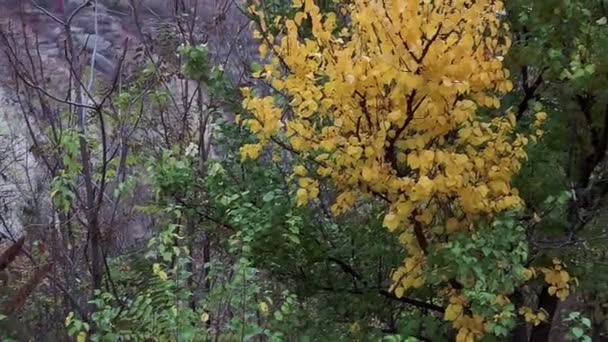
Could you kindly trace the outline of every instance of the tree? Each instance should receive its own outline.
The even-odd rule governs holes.
[[[492,318],[476,312],[466,291],[476,287],[478,277],[453,278],[436,276],[440,269],[428,256],[443,252],[463,232],[474,238],[482,219],[521,206],[523,202],[511,184],[512,177],[519,171],[529,141],[542,136],[541,124],[547,118],[544,112],[536,113],[530,134],[517,130],[517,114],[500,108],[500,97],[513,88],[502,62],[511,44],[507,26],[501,23],[502,2],[496,1],[407,2],[399,1],[355,1],[344,5],[341,19],[335,13],[321,13],[313,1],[295,1],[294,6],[299,9],[292,19],[280,19],[285,33],[276,36],[270,32],[264,12],[251,9],[259,18],[260,55],[268,61],[255,75],[271,86],[275,93],[265,95],[245,87],[243,106],[252,114],[242,122],[258,137],[259,143],[241,147],[242,158],[257,158],[267,142],[286,149],[311,162],[293,167],[294,174],[299,177],[298,204],[303,205],[319,197],[321,181],[328,179],[336,191],[332,212],[337,215],[347,212],[356,202],[374,197],[386,202],[388,208],[383,225],[397,234],[408,255],[394,273],[391,290],[398,297],[425,285],[437,287],[439,297],[449,298],[445,316],[459,329],[458,340],[482,336]],[[510,306],[507,293],[498,293],[497,315]],[[520,282],[529,277],[529,271],[521,266],[514,275]],[[302,39],[298,30],[305,25],[311,25],[312,37]],[[345,28],[335,29],[338,20],[347,20]]]
[[[547,123],[547,133],[542,142],[529,153],[529,162],[522,171],[517,181],[530,213],[545,213],[529,232],[529,240],[534,254],[547,258],[557,257],[568,261],[572,272],[580,281],[578,291],[589,308],[588,314],[594,316],[594,337],[598,340],[605,329],[600,322],[606,321],[601,306],[605,299],[601,293],[605,293],[604,265],[605,257],[600,251],[605,249],[604,221],[606,188],[605,176],[608,112],[603,94],[607,84],[606,64],[607,9],[604,1],[508,1],[507,6],[508,19],[513,31],[514,43],[506,63],[522,87],[512,94],[511,103],[521,109],[519,113],[524,119],[542,102],[551,119]],[[542,300],[540,304],[552,316],[559,316],[560,308],[555,298],[549,295],[547,286],[539,295]],[[567,192],[572,196],[561,206],[555,206],[549,213],[538,208],[545,198],[555,197],[560,193]],[[549,321],[535,328],[533,334],[536,339],[545,339],[556,332]]]

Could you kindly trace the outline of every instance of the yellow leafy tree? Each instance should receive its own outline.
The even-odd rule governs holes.
[[[242,122],[257,136],[259,143],[246,145],[241,148],[243,158],[256,158],[266,143],[275,143],[314,161],[313,168],[296,165],[293,173],[299,177],[298,204],[303,205],[319,196],[319,178],[330,179],[338,191],[331,210],[337,215],[348,211],[357,200],[374,196],[385,200],[389,206],[383,222],[389,230],[397,232],[407,254],[402,265],[394,273],[392,290],[397,297],[404,296],[410,289],[424,286],[425,254],[430,247],[439,245],[455,232],[474,229],[473,220],[477,215],[489,215],[521,205],[522,201],[511,184],[512,177],[519,170],[529,140],[541,135],[540,125],[547,115],[537,112],[533,136],[515,132],[516,117],[512,112],[499,110],[501,96],[512,89],[508,71],[503,66],[502,61],[510,46],[507,26],[499,20],[504,5],[499,0],[355,0],[344,3],[341,29],[337,27],[338,17],[335,13],[322,13],[312,0],[294,1],[297,12],[293,19],[275,18],[282,29],[280,35],[272,35],[264,12],[249,8],[259,19],[259,30],[254,33],[260,40],[259,53],[268,62],[254,75],[271,85],[279,95],[260,96],[251,88],[243,88],[243,106],[251,115]],[[464,315],[465,300],[455,291],[445,291],[450,299],[445,317],[459,329],[459,340],[472,340],[482,335],[484,318]],[[302,38],[299,33],[304,25],[312,31],[311,37]]]

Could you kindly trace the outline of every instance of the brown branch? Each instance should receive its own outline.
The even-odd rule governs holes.
[[[421,300],[410,298],[405,297],[397,298],[394,294],[389,292],[385,290],[380,290],[379,293],[383,296],[392,300],[405,303],[411,305],[421,308],[430,310],[438,312],[443,314],[445,312],[445,308],[438,305],[426,302]]]
[[[518,109],[516,115],[517,120],[528,110],[529,106],[529,101],[537,96],[537,92],[539,88],[543,81],[543,75],[546,69],[547,68],[543,69],[532,84],[533,85],[529,85],[528,66],[524,65],[521,69],[522,77],[522,86],[524,93],[524,97],[518,105]]]
[[[398,298],[395,294],[388,291],[384,289],[379,289],[378,292],[381,295],[389,299],[401,302],[421,308],[436,311],[442,313],[445,311],[445,308],[434,304],[425,302],[420,300],[404,297]],[[367,287],[367,282],[363,279],[362,275],[351,266],[347,263],[337,258],[333,257],[328,257],[327,260],[332,262],[338,265],[344,273],[351,275],[355,279],[362,282]],[[365,289],[360,290],[358,289],[345,289],[344,291],[354,294],[363,294]],[[326,287],[325,290],[329,290],[336,291],[336,289]]]
[[[75,107],[87,109],[92,110],[97,110],[99,109],[95,106],[88,105],[83,103],[79,103],[68,100],[61,99],[51,94],[47,91],[41,87],[37,85],[30,82],[26,79],[20,73],[15,70],[19,78],[28,86],[41,92],[46,96],[59,103],[67,104]]]
[[[420,222],[416,221],[413,226],[414,233],[418,243],[423,253],[426,254],[428,250],[428,242],[425,236],[421,226]]]
[[[1,255],[0,256],[0,271],[4,270],[17,256],[21,250],[23,246],[25,240],[25,236],[23,236],[14,243]]]
[[[390,161],[392,166],[395,171],[397,171],[397,175],[401,177],[405,175],[398,171],[399,169],[397,164],[395,144],[396,142],[414,118],[415,113],[416,111],[424,100],[424,98],[421,99],[415,107],[413,104],[418,90],[414,89],[408,96],[406,104],[406,111],[407,115],[406,119],[404,123],[396,132],[394,137],[389,139],[389,145],[386,151],[385,158]]]

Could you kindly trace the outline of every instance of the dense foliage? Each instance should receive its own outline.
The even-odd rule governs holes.
[[[19,49],[9,31],[1,32],[18,94],[43,181],[31,200],[48,213],[26,218],[23,238],[2,232],[0,255],[0,337],[4,340],[151,341],[499,341],[600,340],[608,335],[607,316],[605,198],[608,193],[608,99],[602,95],[608,87],[608,5],[602,0],[501,1],[493,0],[372,0],[330,1],[248,1],[237,8],[253,35],[256,55],[246,60],[246,81],[238,79],[236,66],[218,52],[228,43],[230,55],[237,44],[198,38],[197,10],[176,5],[175,31],[162,26],[170,53],[161,53],[162,41],[149,41],[142,47],[144,64],[122,83],[97,81],[73,46],[65,49],[71,78],[82,86],[58,96],[38,79],[38,69],[19,63]],[[136,240],[136,219],[149,222]],[[131,6],[134,21],[139,21],[138,7]]]

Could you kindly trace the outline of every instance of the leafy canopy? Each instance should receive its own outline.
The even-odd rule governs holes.
[[[519,170],[528,142],[543,134],[539,127],[547,114],[537,112],[531,135],[516,132],[516,114],[500,109],[500,97],[512,89],[508,71],[503,66],[502,61],[510,46],[507,26],[499,21],[504,5],[499,1],[424,1],[414,0],[372,1],[358,0],[344,4],[342,15],[321,12],[312,0],[293,2],[298,11],[292,19],[274,18],[282,22],[283,32],[276,36],[271,33],[264,12],[250,9],[259,18],[260,55],[268,62],[253,75],[270,84],[275,94],[263,95],[251,88],[243,88],[243,107],[252,114],[242,122],[257,136],[259,143],[244,145],[241,149],[242,158],[258,158],[266,143],[273,142],[312,161],[307,165],[295,165],[293,171],[299,177],[298,204],[302,205],[319,197],[319,179],[329,178],[338,190],[332,209],[334,214],[341,214],[352,208],[355,201],[376,196],[390,205],[383,224],[390,230],[399,232],[401,241],[408,254],[403,263],[394,273],[392,291],[401,298],[408,290],[424,286],[428,249],[440,249],[453,233],[474,230],[473,220],[480,215],[493,214],[520,206],[522,201],[511,184],[512,177]],[[463,327],[462,320],[455,323],[464,339],[471,334],[480,334],[483,318],[468,319],[473,323]],[[453,301],[466,301],[454,292],[453,279],[440,279]],[[299,33],[303,27],[311,27],[312,37],[304,38]],[[446,319],[455,320],[461,316],[450,313]]]

